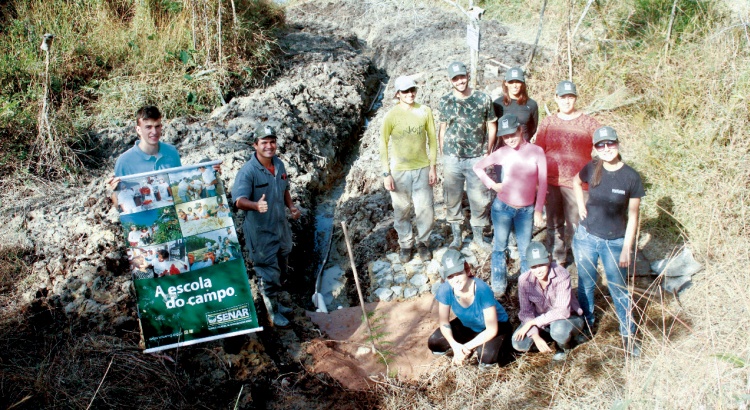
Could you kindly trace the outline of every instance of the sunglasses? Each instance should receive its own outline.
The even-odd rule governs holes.
[[[404,94],[411,93],[416,93],[417,91],[418,90],[414,87],[413,87],[406,90],[400,91],[400,92]]]
[[[618,142],[614,141],[604,141],[597,143],[594,145],[597,151],[602,151],[606,149],[607,148],[616,149],[618,146]]]

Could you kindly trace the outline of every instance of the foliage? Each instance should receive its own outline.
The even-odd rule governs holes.
[[[145,104],[158,104],[166,116],[195,115],[209,111],[243,90],[257,84],[271,67],[275,50],[274,31],[284,25],[283,12],[269,0],[240,0],[213,2],[193,0],[83,0],[72,2],[61,0],[11,0],[0,7],[0,79],[0,178],[7,178],[15,171],[34,172],[34,143],[44,87],[44,53],[39,49],[43,33],[53,33],[55,37],[50,54],[50,122],[61,148],[72,147],[78,156],[94,153],[91,142],[85,139],[86,132],[97,127],[127,125],[136,109]],[[40,176],[53,179],[73,175],[78,171],[73,169],[63,172],[44,172]],[[229,4],[235,5],[236,18]]]

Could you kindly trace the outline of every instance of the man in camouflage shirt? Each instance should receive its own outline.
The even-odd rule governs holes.
[[[488,190],[474,172],[472,168],[494,144],[496,138],[497,118],[494,112],[491,98],[484,93],[469,88],[469,78],[464,63],[454,62],[448,66],[448,75],[452,88],[452,92],[442,97],[439,103],[440,126],[438,136],[438,142],[443,155],[442,159],[444,174],[444,189],[447,214],[446,219],[450,223],[453,236],[450,248],[460,249],[462,243],[461,228],[463,222],[462,201],[465,181],[471,212],[470,223],[473,235],[473,240],[484,252],[491,252],[491,246],[483,240],[482,229],[489,224],[489,219],[483,212],[492,199]]]

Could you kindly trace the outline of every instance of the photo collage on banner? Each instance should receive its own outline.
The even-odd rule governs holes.
[[[137,292],[141,325],[147,352],[155,351],[260,330],[256,316],[240,246],[223,185],[211,165],[207,163],[124,177],[117,191],[118,205],[125,240],[129,248],[128,253],[129,265]]]

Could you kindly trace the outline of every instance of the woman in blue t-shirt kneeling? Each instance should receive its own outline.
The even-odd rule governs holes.
[[[620,159],[618,138],[614,129],[606,126],[595,130],[593,141],[598,157],[586,165],[574,179],[573,186],[581,220],[573,239],[573,248],[578,274],[578,299],[589,327],[594,325],[594,294],[597,278],[597,261],[601,259],[607,280],[608,289],[613,301],[626,354],[640,356],[640,347],[635,338],[636,327],[632,315],[632,301],[628,293],[627,282],[627,269],[630,264],[638,222],[640,199],[646,195],[639,174]],[[584,201],[582,183],[589,183],[589,199]]]
[[[439,327],[429,338],[428,347],[435,354],[444,354],[452,348],[454,364],[462,364],[476,350],[480,366],[490,366],[496,364],[504,340],[509,340],[512,329],[508,321],[508,316],[503,307],[496,301],[490,288],[483,280],[474,277],[468,264],[461,253],[449,248],[442,258],[443,271],[442,278],[447,281],[441,284],[435,296],[439,304]],[[456,318],[449,321],[451,311],[455,314]]]

